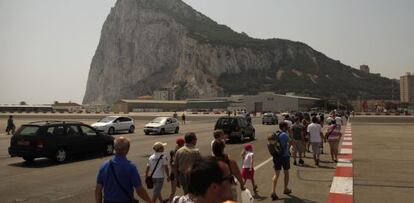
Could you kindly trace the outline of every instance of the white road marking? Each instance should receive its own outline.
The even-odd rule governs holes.
[[[344,139],[342,140],[347,141],[352,141],[352,137],[344,137]]]
[[[348,145],[352,146],[352,142],[344,142],[346,141],[342,142],[342,145]]]
[[[337,167],[353,167],[353,164],[351,163],[339,162],[338,160]]]
[[[348,159],[344,159],[340,158],[338,159],[338,163],[352,163],[352,160]]]
[[[342,154],[352,154],[352,149],[344,148],[342,148],[340,152]]]
[[[333,179],[332,185],[331,186],[330,193],[334,193],[345,194],[353,195],[353,177],[336,177],[336,175]]]
[[[269,158],[263,162],[253,168],[255,169],[253,170],[257,170],[272,160],[272,157]]]

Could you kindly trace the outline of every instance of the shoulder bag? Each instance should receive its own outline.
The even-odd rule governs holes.
[[[147,176],[145,180],[146,184],[148,189],[152,189],[153,187],[153,181],[152,177],[155,171],[156,170],[160,160],[162,159],[163,155],[160,155],[159,159],[158,159],[156,164],[150,176]]]

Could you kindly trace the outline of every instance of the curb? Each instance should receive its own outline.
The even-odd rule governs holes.
[[[330,191],[328,198],[327,203],[353,203],[353,172],[352,149],[352,130],[351,123],[348,123],[346,126],[344,135],[341,143],[340,152],[338,155],[338,162],[336,166],[336,169],[331,186]]]

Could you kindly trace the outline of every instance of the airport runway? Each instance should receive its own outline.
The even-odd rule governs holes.
[[[357,118],[353,121],[354,153],[354,202],[389,202],[384,200],[400,200],[396,202],[410,202],[410,195],[414,190],[414,139],[413,135],[414,127],[413,122],[399,122],[374,124],[377,122],[364,122]],[[27,164],[20,158],[9,158],[7,151],[10,137],[3,134],[7,117],[3,116],[0,120],[0,190],[1,202],[94,202],[94,189],[97,172],[101,164],[111,157],[85,157],[60,165],[48,159],[38,159],[32,164]],[[180,126],[182,131],[178,134],[145,136],[142,130],[143,125],[149,120],[141,119],[136,120],[137,129],[135,134],[116,134],[129,137],[131,141],[131,148],[128,158],[136,164],[143,176],[148,156],[152,153],[152,144],[156,141],[168,142],[167,150],[174,148],[175,140],[178,136],[183,136],[184,132],[195,131],[199,139],[197,145],[203,155],[209,155],[213,129],[217,116],[188,116],[189,124]],[[306,166],[300,167],[291,165],[291,181],[290,186],[294,193],[288,196],[282,194],[282,178],[278,184],[278,194],[281,199],[277,202],[326,202],[335,170],[335,164],[330,162],[330,156],[326,154],[322,156],[322,167],[315,168],[310,158],[305,159]],[[260,118],[253,118],[253,122],[256,129],[256,140],[252,141],[255,151],[255,166],[260,165],[255,174],[255,178],[259,186],[258,202],[270,202],[271,178],[273,174],[272,162],[264,162],[270,158],[266,146],[266,134],[276,130],[277,126],[267,125],[262,125]],[[227,143],[225,151],[240,162],[240,153],[242,149],[242,145],[238,143]],[[17,126],[31,121],[49,119],[40,117],[16,116],[15,121]],[[91,125],[97,118],[79,116],[78,120]],[[169,184],[165,181],[163,189],[163,196],[166,197],[170,190]],[[252,188],[249,181],[247,188]],[[325,153],[329,146],[325,145]],[[72,116],[69,120],[75,120]]]

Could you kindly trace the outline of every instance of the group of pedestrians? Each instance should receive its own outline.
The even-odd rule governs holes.
[[[315,166],[319,168],[320,160],[320,154],[323,153],[323,143],[328,141],[330,148],[330,154],[333,162],[338,162],[338,149],[341,136],[341,127],[343,124],[341,117],[339,114],[332,113],[327,119],[328,126],[326,132],[323,134],[322,126],[324,122],[324,117],[315,115],[313,115],[311,119],[312,123],[308,124],[307,120],[303,119],[301,124],[299,117],[294,118],[294,122],[293,125],[288,115],[286,116],[284,121],[279,124],[279,131],[272,133],[268,136],[268,146],[269,152],[272,156],[273,160],[275,173],[273,177],[273,180],[271,196],[272,200],[276,200],[279,198],[276,193],[276,186],[282,168],[284,172],[284,194],[289,194],[293,191],[288,187],[289,183],[290,155],[293,155],[293,164],[298,165],[297,159],[299,156],[299,165],[305,165],[303,157],[306,157],[306,152],[310,152],[309,147],[310,146]]]
[[[213,132],[214,137],[211,143],[211,155],[204,158],[196,147],[197,141],[196,133],[190,132],[186,133],[184,138],[177,138],[175,148],[169,152],[169,156],[164,155],[166,143],[155,142],[153,146],[154,153],[149,157],[145,172],[146,182],[148,178],[152,184],[152,197],[149,196],[134,164],[126,158],[129,150],[129,140],[124,137],[116,137],[114,145],[116,154],[113,158],[102,165],[98,173],[95,194],[97,203],[103,200],[108,203],[115,202],[134,202],[134,192],[146,202],[198,203],[211,202],[237,201],[236,184],[243,192],[246,188],[246,182],[250,181],[252,190],[257,195],[259,188],[254,179],[254,153],[252,144],[245,144],[241,153],[241,168],[239,168],[237,160],[225,153],[226,144],[224,138],[224,133],[221,129]],[[338,124],[334,114],[327,118],[329,125],[325,134],[323,134],[320,118],[312,117],[312,123],[308,124],[304,121],[296,118],[293,123],[287,118],[279,124],[279,131],[269,134],[267,146],[272,157],[274,172],[272,180],[272,188],[270,196],[272,200],[280,199],[276,193],[276,186],[282,170],[284,175],[283,194],[292,194],[289,184],[290,156],[293,155],[293,165],[305,164],[303,159],[306,155],[307,141],[311,147],[315,166],[319,167],[320,159],[320,147],[324,142],[329,141],[332,161],[337,162],[338,146],[341,135],[342,122]],[[170,182],[171,188],[170,194],[165,200],[161,194],[165,179]],[[176,196],[177,187],[182,189],[183,195]]]

